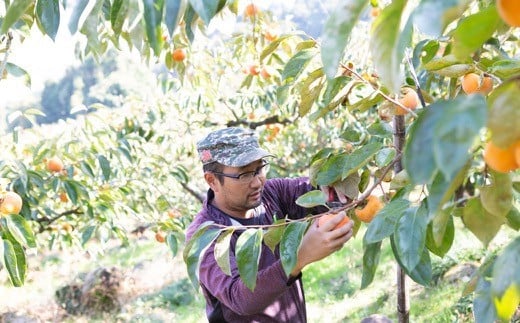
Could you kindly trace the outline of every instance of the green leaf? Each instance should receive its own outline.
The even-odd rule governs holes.
[[[435,161],[437,166],[444,175],[448,181],[455,175],[471,157],[469,150],[480,131],[484,127],[486,122],[487,106],[483,96],[479,95],[474,96],[459,96],[451,101],[436,102],[435,106],[428,109],[441,109],[441,116],[437,119],[433,129],[433,148]]]
[[[453,219],[451,215],[451,209],[449,210],[443,210],[439,211],[430,223],[428,224],[426,237],[426,246],[431,252],[440,257],[444,257],[451,247],[453,243],[454,239],[455,229]]]
[[[319,68],[308,74],[305,79],[301,82],[301,86],[298,86],[298,90],[300,94],[301,101],[298,110],[299,115],[302,116],[306,115],[310,110],[312,106],[320,94],[321,90],[325,83],[321,81],[323,74],[323,69]]]
[[[13,214],[6,217],[7,230],[9,230],[10,234],[15,238],[18,243],[27,248],[37,248],[35,237],[33,232],[28,222],[20,215]]]
[[[454,179],[447,180],[441,173],[437,173],[432,183],[428,187],[429,194],[428,199],[428,208],[430,217],[433,217],[438,210],[443,208],[445,204],[451,199],[452,199],[453,195],[459,186],[462,185],[466,178],[469,168],[470,170],[471,162],[468,162],[457,174]]]
[[[238,270],[241,279],[246,286],[252,291],[254,291],[256,284],[258,270],[258,266],[260,258],[262,245],[262,237],[263,233],[262,229],[247,229],[241,234],[237,240],[235,253]]]
[[[351,111],[352,112],[358,110],[359,112],[363,112],[375,106],[386,99],[378,92],[373,92],[372,94],[359,100],[358,100],[351,104],[347,106],[350,112]]]
[[[194,10],[191,5],[187,5],[186,11],[185,12],[183,18],[185,22],[185,31],[189,41],[193,43],[194,37],[193,26],[192,26],[195,22],[198,16]]]
[[[35,0],[17,0],[12,2],[7,8],[4,16],[2,22],[0,29],[0,35],[5,34],[13,24],[15,24],[25,12],[33,2]]]
[[[63,182],[63,186],[72,204],[76,205],[78,202],[78,193],[76,189],[76,187],[73,182],[68,181],[64,181],[66,182]]]
[[[298,76],[302,73],[313,57],[315,57],[318,51],[314,48],[306,49],[301,51],[297,53],[292,57],[289,60],[284,67],[281,76],[282,80],[286,80],[290,79],[294,80],[298,78]]]
[[[263,239],[265,245],[274,253],[275,253],[276,247],[280,242],[282,238],[283,234],[285,230],[285,225],[281,225],[277,226],[273,226],[268,229],[264,234]],[[275,224],[279,223],[283,223],[284,220],[280,220],[275,222]]]
[[[326,74],[328,78],[333,78],[336,74],[346,46],[348,42],[351,33],[354,27],[357,23],[368,2],[367,0],[350,0],[340,3],[331,13],[324,25],[321,37],[322,41],[321,46],[321,57]]]
[[[217,263],[222,270],[226,275],[231,276],[231,271],[229,257],[230,243],[234,232],[233,228],[224,232],[217,238],[214,249],[214,253],[215,259]]]
[[[207,221],[201,224],[186,245],[183,252],[183,258],[187,268],[188,275],[193,286],[197,291],[199,286],[198,283],[199,272],[198,274],[201,258],[203,257],[206,250],[220,234],[220,230],[212,228],[213,221]]]
[[[211,0],[189,0],[189,2],[196,13],[199,15],[206,25],[208,25],[211,20],[215,15],[217,11],[219,5],[219,1]]]
[[[338,182],[333,183],[333,185],[332,185],[336,191],[338,191],[343,194],[347,197],[351,199],[356,199],[359,193],[359,184],[361,180],[360,175],[356,172],[351,174],[349,176],[342,180]]]
[[[480,197],[482,205],[487,212],[499,217],[506,217],[512,207],[513,199],[512,181],[509,174],[501,173],[490,170],[491,178],[491,184],[480,188]]]
[[[519,210],[515,207],[513,207],[507,215],[506,217],[507,225],[516,231],[520,230],[520,214]]]
[[[108,159],[103,155],[98,155],[97,157],[98,159],[99,165],[101,168],[104,180],[107,181],[109,180],[111,173],[110,163]]]
[[[26,263],[25,254],[21,245],[18,244],[18,243],[7,240],[3,240],[3,262],[8,272],[10,279],[13,286],[18,287],[23,286],[25,278],[26,267]]]
[[[91,238],[97,227],[96,225],[90,225],[86,227],[83,230],[81,237],[81,245],[84,246]]]
[[[488,98],[489,110],[488,123],[487,125],[492,135],[491,139],[497,146],[505,148],[509,146],[520,139],[520,128],[518,125],[518,120],[520,120],[520,100],[518,100],[518,93],[520,93],[520,79],[514,79],[503,83],[492,91]]]
[[[471,198],[462,210],[462,219],[466,227],[487,247],[490,241],[495,237],[505,220],[504,218],[497,217],[491,214],[484,209],[479,198]]]
[[[503,79],[507,79],[515,75],[520,74],[520,61],[512,59],[505,59],[496,61],[492,64],[488,70],[491,74],[495,75]]]
[[[350,153],[346,154],[347,153],[335,155],[326,160],[324,164],[320,168],[316,176],[316,181],[317,185],[328,185],[344,179],[367,164],[372,158],[381,148],[381,143],[377,142],[372,142]]]
[[[497,257],[493,266],[493,271],[490,289],[492,298],[493,297],[497,313],[502,320],[509,321],[520,303],[520,271],[518,270],[520,267],[520,236],[518,236],[505,247],[500,255]]]
[[[114,1],[111,7],[110,16],[110,20],[112,28],[116,37],[120,35],[126,18],[129,10],[129,1],[125,0],[114,0]]]
[[[381,241],[373,243],[367,244],[365,240],[363,243],[363,268],[361,284],[360,289],[363,289],[369,286],[372,282],[375,276],[375,273],[378,265],[381,252],[381,247],[382,243]]]
[[[430,147],[434,139],[435,135],[432,129],[434,129],[442,117],[442,109],[446,101],[438,100],[422,111],[418,112],[418,117],[415,122],[411,125],[409,133],[409,139],[406,144],[402,161],[405,168],[412,182],[417,185],[430,183],[438,170],[435,161],[433,149],[425,149],[425,147]]]
[[[397,223],[395,230],[394,238],[396,250],[398,254],[402,264],[408,271],[412,271],[419,262],[425,246],[427,222],[427,212],[426,207],[422,206],[419,208],[412,207],[406,210]]]
[[[458,19],[463,11],[459,6],[460,0],[446,0],[442,1],[434,0],[423,0],[413,12],[415,26],[424,34],[436,38],[441,36],[446,27],[452,20],[454,13]]]
[[[491,284],[489,277],[484,277],[489,275],[484,274],[478,279],[474,297],[473,302],[473,310],[475,318],[475,323],[480,323],[495,322],[497,314],[494,306],[492,301],[491,292],[490,288]]]
[[[29,73],[24,69],[17,65],[9,62],[7,62],[5,67],[8,73],[13,76],[18,77],[22,77],[25,85],[29,87],[31,86],[31,77]],[[27,111],[25,111],[25,114],[27,114]]]
[[[58,28],[60,23],[60,19],[59,0],[37,0],[36,7],[36,17],[40,27],[45,34],[46,34],[54,41],[57,34]]]
[[[184,11],[186,7],[186,0],[165,0],[166,2],[165,15],[164,20],[168,30],[170,37],[173,37],[175,31]]]
[[[264,59],[275,51],[282,42],[287,39],[294,36],[291,34],[285,34],[287,35],[282,35],[275,40],[270,43],[263,49],[260,55],[260,62],[263,62]]]
[[[297,255],[300,244],[304,234],[308,226],[308,222],[293,222],[288,224],[282,236],[280,244],[280,257],[282,262],[282,266],[287,276],[289,275],[295,266],[297,261]]]
[[[388,165],[395,157],[396,156],[396,152],[395,148],[384,148],[377,152],[377,153],[375,157],[375,161],[377,166],[380,167],[384,167]]]
[[[459,65],[472,64],[472,61],[471,61],[467,59],[466,60],[458,58],[452,54],[450,54],[440,57],[434,58],[424,65],[423,68],[428,71],[436,71],[444,69],[452,66]]]
[[[311,208],[319,205],[323,205],[325,206],[328,199],[328,197],[320,190],[312,190],[298,197],[295,203],[300,206],[307,208]]]
[[[481,47],[493,34],[499,25],[500,19],[496,7],[492,5],[482,9],[477,12],[461,20],[453,32],[453,52],[456,57],[464,58],[470,55]]]
[[[179,244],[177,237],[172,233],[168,233],[170,234],[167,234],[165,241],[171,252],[172,256],[173,257],[175,257],[177,255]]]
[[[337,96],[340,91],[345,90],[345,86],[350,82],[350,78],[344,76],[340,76],[335,78],[329,79],[327,80],[325,90],[323,94],[320,102],[320,106],[328,108],[333,99]]]
[[[367,129],[368,133],[372,136],[383,138],[391,138],[393,131],[392,127],[389,123],[379,120],[377,120],[377,121],[369,125]],[[383,148],[382,151],[385,150],[390,149],[388,148]],[[394,148],[389,148],[392,149]]]
[[[398,92],[403,82],[403,72],[401,64],[404,57],[405,48],[410,45],[412,28],[411,19],[405,24],[404,28],[401,28],[401,21],[403,11],[407,2],[406,0],[395,0],[383,9],[380,15],[373,21],[370,36],[370,49],[376,70],[380,77],[382,84],[388,88],[391,92],[396,93]]]
[[[92,178],[96,177],[91,167],[88,163],[84,161],[80,161],[80,167],[83,173]]]
[[[369,224],[364,236],[364,243],[371,244],[378,242],[391,235],[394,233],[396,225],[399,219],[408,208],[409,206],[409,201],[402,199],[396,199],[391,201],[383,207]]]
[[[72,13],[69,19],[69,22],[68,27],[71,34],[73,35],[77,32],[78,28],[79,21],[89,3],[89,0],[78,0],[74,2],[74,7],[72,11]],[[95,3],[94,1],[90,1],[91,5],[85,14],[86,16],[90,11],[94,7]]]
[[[146,33],[148,41],[156,56],[159,56],[161,50],[160,46],[162,41],[161,24],[164,0],[143,0],[144,10],[144,18]]]
[[[403,266],[400,258],[399,258],[393,234],[390,239],[392,249],[396,260],[400,266],[410,278],[421,285],[426,286],[431,282],[432,276],[432,269],[430,256],[427,248],[423,248],[419,263],[415,267],[412,271],[409,271],[407,267]]]
[[[86,16],[83,24],[80,29],[80,32],[86,36],[87,40],[88,51],[90,51],[95,54],[100,55],[106,48],[100,40],[100,35],[98,27],[102,18],[101,14],[103,9],[103,1],[90,1],[87,9],[83,12],[82,16]],[[91,2],[93,4],[91,7]]]

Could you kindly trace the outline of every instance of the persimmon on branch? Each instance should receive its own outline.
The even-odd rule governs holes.
[[[417,114],[412,110],[405,106],[397,100],[393,98],[381,91],[380,87],[375,86],[374,84],[364,78],[358,73],[353,69],[346,65],[342,63],[339,65],[346,70],[364,83],[368,85],[375,91],[382,96],[388,101],[398,106],[404,110],[410,113],[415,117],[417,117]]]

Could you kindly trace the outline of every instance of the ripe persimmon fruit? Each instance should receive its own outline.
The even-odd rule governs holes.
[[[253,64],[249,66],[248,69],[249,74],[255,76],[259,74],[261,72],[258,69],[257,65]]]
[[[171,56],[172,54],[172,59],[176,62],[181,62],[185,59],[186,55],[184,50],[182,48],[178,48],[174,50],[173,49]]]
[[[155,237],[156,241],[158,241],[160,243],[164,243],[165,241],[165,236],[163,232],[159,231],[157,233],[156,231]]]
[[[269,73],[267,66],[266,68],[265,66],[263,67],[262,68],[260,72],[260,76],[261,76],[265,79],[267,79],[271,77],[270,71]]]
[[[330,220],[332,218],[336,216],[338,214],[336,213],[329,213],[322,215],[318,220],[318,226],[320,227]],[[345,217],[341,220],[341,222],[336,225],[333,230],[335,230],[347,224],[350,220],[351,219],[347,216],[343,216]]]
[[[478,74],[474,73],[469,73],[464,75],[462,79],[461,84],[463,91],[467,94],[480,93],[486,96],[492,90],[493,86],[493,81],[491,77],[485,75],[481,78]]]
[[[384,205],[378,197],[374,195],[369,195],[367,198],[367,202],[365,206],[359,209],[355,209],[355,213],[358,219],[363,222],[367,223],[371,222],[377,213],[382,209]]]
[[[0,198],[0,214],[17,214],[21,211],[22,207],[22,198],[15,192],[11,191],[7,191],[4,195],[4,196]]]
[[[506,173],[513,170],[517,169],[519,166],[516,159],[517,152],[519,144],[515,143],[506,148],[499,147],[490,140],[486,145],[484,150],[483,157],[486,164],[492,169],[499,172]]]
[[[268,30],[264,32],[264,37],[266,40],[271,42],[277,39],[277,35],[275,33]]]
[[[253,3],[251,3],[247,5],[244,10],[244,16],[248,17],[252,17],[256,16],[256,15],[259,11],[258,7]]]
[[[66,222],[67,223],[63,223],[62,225],[62,229],[67,232],[69,233],[73,231],[73,229],[72,225]]]
[[[410,110],[414,110],[418,107],[419,99],[417,93],[412,89],[407,89],[404,95],[398,100],[402,105]],[[409,112],[408,111],[399,106],[396,106],[395,114],[398,115],[405,115]]]
[[[372,18],[376,18],[381,12],[381,8],[379,7],[372,7],[370,13],[370,14]]]
[[[498,13],[502,20],[507,24],[512,27],[520,27],[520,1],[516,0],[497,0],[496,3]]]
[[[169,209],[167,213],[169,218],[173,219],[176,218],[180,218],[182,216],[180,212],[176,209]]]
[[[518,167],[520,167],[520,140],[516,142],[514,150],[515,159]]]
[[[69,201],[68,197],[66,193],[67,192],[62,192],[59,194],[59,198],[61,202],[65,203]]]
[[[52,172],[60,172],[63,170],[64,166],[63,162],[59,157],[55,156],[52,157],[46,161],[46,169]]]

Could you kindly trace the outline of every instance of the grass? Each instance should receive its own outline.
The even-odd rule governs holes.
[[[39,318],[43,321],[86,322],[118,321],[123,322],[205,322],[205,305],[202,294],[196,292],[187,278],[186,270],[180,254],[173,258],[165,244],[159,244],[150,236],[145,238],[132,240],[128,246],[113,246],[103,254],[79,252],[69,253],[64,251],[32,256],[29,260],[31,266],[27,284],[20,288],[10,287],[4,276],[0,276],[0,295],[0,309]],[[383,243],[380,261],[373,283],[363,290],[359,289],[362,273],[362,230],[344,248],[319,262],[305,267],[303,277],[307,301],[309,322],[359,322],[362,318],[372,314],[383,314],[396,322],[396,268],[391,249],[387,242]],[[477,262],[485,255],[485,251],[467,231],[460,228],[457,232],[459,244],[453,247],[449,254],[443,258],[432,256],[432,266],[435,284],[428,287],[421,286],[409,281],[410,299],[410,322],[472,322],[472,297],[460,297],[466,282],[447,283],[442,277],[453,265],[467,261]],[[54,300],[54,291],[68,283],[82,280],[88,272],[96,268],[116,266],[133,279],[133,284],[126,294],[122,309],[118,314],[69,315],[59,308]]]

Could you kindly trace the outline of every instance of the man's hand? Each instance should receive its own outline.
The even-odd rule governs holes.
[[[349,221],[347,224],[335,229],[334,228],[342,221],[345,216],[345,212],[343,211],[337,214],[328,221],[319,226],[317,219],[313,222],[303,238],[298,252],[297,263],[290,276],[295,276],[299,274],[304,267],[309,264],[315,262],[324,258],[341,248],[353,235],[353,221]]]

